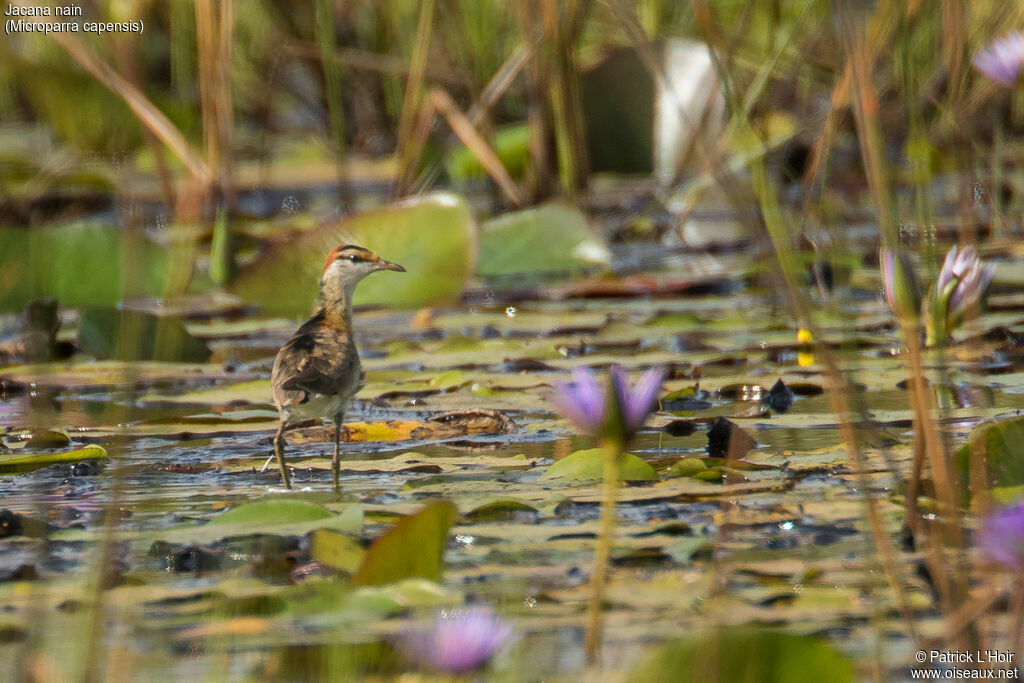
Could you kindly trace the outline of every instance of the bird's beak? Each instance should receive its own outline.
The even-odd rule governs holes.
[[[377,262],[375,270],[386,270],[400,272],[406,272],[406,269],[399,264],[388,261],[382,259]]]

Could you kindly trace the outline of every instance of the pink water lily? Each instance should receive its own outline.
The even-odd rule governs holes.
[[[474,671],[483,667],[508,643],[513,631],[513,626],[498,617],[491,609],[481,607],[462,610],[449,610],[439,613],[429,631],[412,634],[399,643],[399,648],[409,660],[440,673],[457,674]]]
[[[1024,34],[1016,31],[1004,37],[996,40],[975,54],[973,65],[978,71],[991,80],[1002,85],[1010,87],[1014,86],[1019,82],[1024,64]]]
[[[560,412],[576,426],[581,432],[596,438],[609,438],[623,444],[642,428],[643,424],[654,408],[657,395],[664,377],[664,371],[657,367],[646,371],[633,386],[629,385],[625,370],[620,366],[613,366],[609,372],[610,382],[607,389],[600,386],[588,368],[580,367],[573,370],[573,383],[556,385],[556,397]]]

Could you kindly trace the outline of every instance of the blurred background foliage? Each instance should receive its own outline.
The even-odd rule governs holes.
[[[562,197],[577,205],[605,241],[659,241],[685,234],[685,218],[713,188],[733,209],[754,198],[744,167],[758,157],[803,217],[828,227],[857,209],[868,180],[861,168],[853,58],[867,60],[884,150],[899,220],[928,225],[940,201],[968,202],[964,196],[937,197],[934,185],[940,174],[969,172],[962,187],[983,186],[997,203],[1014,199],[1019,181],[1001,170],[1020,154],[1021,99],[976,75],[969,62],[979,44],[1022,23],[1022,6],[997,1],[836,3],[825,0],[718,1],[616,0],[425,0],[318,0],[312,3],[121,0],[87,4],[85,20],[144,20],[144,34],[11,35],[0,47],[0,222],[5,230],[60,231],[37,242],[84,254],[78,233],[53,226],[84,218],[148,235],[139,248],[186,244],[196,258],[192,278],[148,274],[136,293],[117,283],[97,303],[111,303],[135,293],[170,295],[230,282],[310,228],[326,229],[329,240],[345,238],[337,217],[441,188],[465,192],[478,219]],[[78,284],[42,274],[14,285],[0,278],[0,307],[11,310],[42,294],[74,301]],[[667,212],[629,208],[626,229],[602,219],[624,192],[594,182],[604,178],[639,180],[630,193]],[[471,239],[452,279],[463,283],[465,269],[496,260]],[[24,235],[8,234],[3,264],[32,262]],[[220,206],[229,237],[206,259]],[[375,241],[384,252],[389,245],[386,211]],[[847,23],[864,36],[856,46],[844,37]],[[283,309],[304,311],[298,290]],[[996,210],[992,226],[1001,230],[1007,215]],[[401,306],[437,300],[426,294]],[[522,272],[544,271],[525,260]],[[474,232],[445,225],[441,232]]]

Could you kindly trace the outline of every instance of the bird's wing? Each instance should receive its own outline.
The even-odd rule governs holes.
[[[316,394],[329,394],[336,393],[337,389],[336,384],[333,380],[333,368],[326,362],[313,356],[307,356],[303,361],[303,366],[287,377],[281,386],[285,391],[303,391]]]
[[[276,358],[272,379],[274,386],[275,401],[280,405],[304,403],[310,394],[332,395],[339,392],[345,373],[352,372],[352,362],[356,357],[350,346],[348,337],[335,334],[323,334],[316,330],[306,330],[304,325],[281,350]]]

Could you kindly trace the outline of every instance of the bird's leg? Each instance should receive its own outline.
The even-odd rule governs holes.
[[[334,422],[335,426],[334,435],[334,451],[332,463],[333,486],[335,491],[339,491],[340,465],[340,432],[343,419],[343,414],[339,411],[335,416]]]
[[[291,488],[285,463],[283,447],[283,432],[287,423],[287,418],[282,418],[278,429],[273,441],[274,447],[274,452],[278,463],[284,486],[287,490]]]

